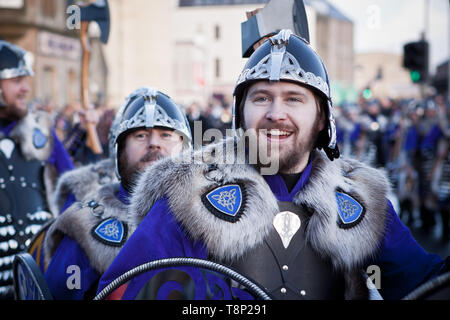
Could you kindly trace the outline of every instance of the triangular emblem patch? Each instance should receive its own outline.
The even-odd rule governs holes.
[[[34,128],[33,133],[33,143],[35,147],[35,148],[39,149],[43,148],[46,144],[48,139],[47,138],[41,131],[40,129],[36,128]]]
[[[351,196],[342,192],[336,192],[336,197],[338,208],[339,218],[338,225],[342,228],[349,228],[354,226],[360,222],[363,217],[364,213],[364,207],[356,200]]]
[[[95,239],[107,245],[114,246],[122,246],[126,240],[127,236],[127,225],[121,221],[117,219],[113,218],[109,218],[100,222],[97,226],[93,228],[92,233]]]
[[[202,200],[208,210],[214,214],[218,217],[227,221],[234,222],[238,221],[243,211],[243,205],[245,200],[243,190],[240,185],[236,184],[231,184],[216,188],[202,196]]]

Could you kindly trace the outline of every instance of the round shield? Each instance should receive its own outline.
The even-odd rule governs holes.
[[[407,295],[403,300],[450,300],[450,271],[439,276],[434,278],[423,284]]]
[[[114,280],[97,295],[93,300],[102,300],[108,297],[115,291],[131,280],[135,280],[140,277],[143,284],[135,299],[140,300],[157,300],[161,299],[180,300],[224,300],[241,299],[250,300],[254,299],[265,300],[272,300],[268,293],[257,284],[235,271],[223,265],[210,261],[193,258],[170,258],[160,260],[152,261],[139,266],[125,273]]]
[[[13,264],[13,275],[16,300],[53,300],[52,296],[44,278],[42,274],[31,255],[27,253],[20,253],[15,256]]]

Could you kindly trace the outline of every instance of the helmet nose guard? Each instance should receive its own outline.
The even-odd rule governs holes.
[[[327,114],[327,133],[328,137],[327,141],[320,144],[317,148],[323,148],[330,160],[339,157],[339,152],[336,140],[336,129],[335,120],[332,111],[332,104],[328,74],[324,64],[320,57],[305,40],[292,33],[290,30],[281,30],[279,33],[265,41],[250,57],[239,77],[233,93],[234,98],[233,111],[233,129],[236,135],[237,130],[241,128],[241,112],[240,108],[245,91],[252,83],[262,80],[275,81],[287,81],[299,84],[307,87],[313,90],[315,94],[322,96],[327,102],[326,112]]]

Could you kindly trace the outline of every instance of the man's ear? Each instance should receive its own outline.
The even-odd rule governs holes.
[[[319,132],[323,130],[325,128],[327,121],[327,103],[324,99],[318,98],[316,98],[316,106],[317,104],[319,118],[318,125]]]
[[[1,80],[0,82],[0,108],[2,108],[6,107],[6,102],[4,101],[3,92],[3,91],[1,87]]]
[[[326,124],[326,114],[325,110],[322,110],[320,114],[319,129],[319,131],[321,131],[325,128]]]

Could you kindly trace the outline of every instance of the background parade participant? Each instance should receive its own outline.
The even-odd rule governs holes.
[[[419,177],[419,190],[421,195],[420,200],[420,216],[422,223],[422,231],[427,234],[432,230],[436,223],[435,211],[438,209],[431,186],[432,174],[435,160],[438,156],[438,141],[443,135],[443,134],[436,115],[437,109],[435,104],[431,101],[425,101],[425,112],[423,121],[420,124],[420,144]]]
[[[62,213],[75,202],[84,199],[88,194],[97,192],[100,187],[106,184],[117,182],[118,175],[115,169],[116,165],[115,154],[116,156],[115,146],[116,142],[114,136],[120,125],[123,110],[137,98],[150,89],[143,87],[136,90],[128,96],[119,108],[115,115],[110,127],[108,135],[108,145],[106,146],[108,151],[108,158],[94,163],[82,166],[63,175],[58,179],[53,198],[56,208]]]
[[[30,89],[27,78],[34,75],[31,66],[31,54],[16,46],[4,41],[0,41],[0,227],[2,231],[0,238],[0,298],[12,298],[12,274],[11,269],[14,254],[25,249],[31,238],[45,222],[53,217],[50,198],[57,176],[74,168],[69,156],[52,128],[52,119],[48,113],[27,108],[26,99]]]
[[[442,135],[438,138],[437,145],[437,156],[433,165],[432,178],[432,189],[440,214],[442,226],[441,227],[441,239],[442,243],[447,243],[450,239],[450,151],[450,124],[448,120],[448,117],[450,109],[446,107],[445,102],[442,97],[438,97],[437,101],[439,125]]]
[[[51,226],[44,241],[45,263],[48,267],[45,276],[53,296],[57,299],[91,299],[96,290],[99,277],[108,267],[133,230],[127,221],[129,198],[135,181],[142,170],[159,159],[180,153],[182,149],[191,147],[191,135],[186,117],[176,104],[166,95],[153,89],[141,88],[129,97],[123,109],[119,111],[115,122],[112,127],[112,140],[115,147],[114,158],[117,173],[120,183],[109,183],[104,185],[93,194],[91,193],[67,209]],[[81,276],[79,286],[72,287],[67,284],[68,279],[67,268],[74,265],[79,267]]]
[[[166,159],[147,169],[139,181],[131,201],[130,214],[138,227],[100,280],[99,291],[123,273],[145,262],[171,257],[193,257],[221,262],[256,281],[276,299],[368,299],[366,283],[361,271],[373,264],[381,269],[381,293],[385,299],[399,299],[429,278],[449,268],[439,256],[427,253],[415,242],[408,230],[400,221],[387,197],[389,186],[388,180],[383,173],[354,160],[339,159],[328,76],[323,62],[306,41],[294,35],[288,30],[283,30],[260,46],[251,56],[239,78],[234,92],[235,102],[233,124],[240,133],[236,139],[206,149],[195,154],[189,166],[173,159]],[[261,176],[255,168],[262,170],[264,162],[248,165],[250,157],[246,154],[230,165],[229,143],[236,147],[231,149],[233,156],[243,141],[241,128],[256,133],[256,144],[262,149],[265,144],[275,144],[280,147],[268,156],[273,163],[279,160],[278,173]],[[154,272],[147,272],[132,279],[113,297],[133,300],[157,280]],[[222,155],[227,161],[214,163]]]

